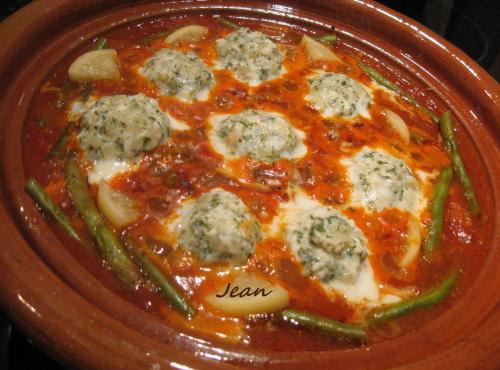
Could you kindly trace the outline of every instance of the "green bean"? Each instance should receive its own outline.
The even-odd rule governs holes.
[[[431,254],[439,245],[443,228],[444,220],[445,203],[448,196],[449,188],[453,173],[453,168],[450,166],[446,166],[441,172],[439,176],[438,181],[435,187],[433,197],[430,208],[431,214],[431,221],[426,239],[423,247],[425,254]]]
[[[236,29],[236,30],[240,28],[238,25],[222,17],[219,17],[215,19],[223,25],[228,27],[231,28]]]
[[[67,234],[78,242],[82,242],[82,240],[73,227],[68,217],[64,213],[61,209],[50,197],[45,191],[41,185],[33,178],[29,178],[25,186],[26,191],[28,192],[40,207],[43,210],[52,217]]]
[[[164,274],[147,255],[144,251],[137,247],[131,240],[125,238],[125,244],[132,255],[139,263],[144,273],[157,287],[161,292],[164,298],[177,310],[187,316],[190,317],[194,316],[195,311],[189,304],[178,290],[172,285]]]
[[[82,84],[81,91],[81,101],[85,103],[86,102],[87,102],[89,98],[92,93],[94,88],[92,84],[87,82],[85,82]]]
[[[102,255],[112,268],[115,274],[124,282],[132,286],[138,282],[140,278],[136,267],[124,250],[119,240],[113,232],[103,223],[97,227],[95,237],[99,246]]]
[[[368,314],[368,322],[375,323],[400,317],[410,313],[418,309],[428,308],[437,304],[442,301],[448,296],[452,289],[454,287],[459,276],[459,272],[457,269],[435,287],[424,294],[408,300],[390,305],[387,307]]]
[[[464,190],[465,196],[468,201],[469,209],[473,215],[480,215],[480,208],[472,184],[460,155],[453,130],[453,124],[451,112],[449,111],[443,113],[439,121],[441,134],[450,153],[453,165],[458,178]]]
[[[317,38],[317,40],[324,43],[329,44],[331,45],[336,43],[337,39],[337,38],[336,34],[328,34],[330,35],[325,35]]]
[[[155,33],[145,36],[137,40],[136,43],[141,44],[147,44],[159,38],[164,37],[165,37],[171,33],[172,32],[168,32],[163,31]]]
[[[394,83],[386,78],[373,68],[363,63],[358,63],[359,67],[373,80],[392,91],[396,92],[398,94],[405,100],[412,104],[431,118],[433,122],[438,123],[439,119],[433,112],[421,104],[416,100],[408,93],[399,86]]]
[[[136,267],[130,258],[125,252],[119,240],[108,227],[96,206],[89,191],[86,180],[80,167],[74,160],[70,160],[66,167],[66,177],[67,187],[76,209],[83,219],[89,230],[96,240],[101,253],[114,272],[121,280],[130,285],[137,283],[140,277]]]
[[[84,220],[92,235],[96,236],[98,227],[104,223],[103,219],[94,203],[93,199],[86,184],[86,181],[82,172],[78,164],[74,160],[70,160],[66,167],[66,174],[67,187],[76,208],[79,213]]]
[[[61,88],[57,99],[55,102],[55,106],[58,108],[63,108],[68,104],[70,95],[77,90],[78,86],[77,82],[71,81],[66,81]]]
[[[48,154],[49,157],[59,157],[64,155],[65,148],[71,137],[71,132],[75,125],[74,122],[69,122],[65,128],[61,136],[57,142]]]
[[[402,94],[402,89],[397,85],[387,79],[383,76],[377,71],[373,68],[363,63],[358,63],[359,67],[373,80],[392,91],[393,91],[399,94]]]
[[[429,116],[434,123],[438,123],[439,119],[432,111],[423,105],[418,102],[417,100],[407,93],[403,91],[401,97],[418,108],[421,111]]]
[[[94,44],[94,50],[108,49],[109,48],[108,43],[106,38],[100,38],[96,40]]]
[[[410,135],[410,139],[418,145],[425,144],[427,140],[425,136],[417,132],[411,132]]]
[[[365,329],[358,325],[339,322],[324,317],[301,311],[293,309],[286,309],[281,312],[281,318],[286,321],[294,323],[310,328],[322,331],[326,333],[341,337],[363,341],[366,337]]]

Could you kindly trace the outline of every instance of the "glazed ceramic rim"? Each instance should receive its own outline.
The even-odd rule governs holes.
[[[200,366],[206,361],[234,358],[238,363],[284,366],[318,363],[337,362],[347,367],[363,358],[367,364],[375,360],[390,366],[398,366],[410,362],[418,366],[418,353],[432,353],[434,363],[439,364],[459,346],[464,351],[478,351],[475,346],[459,341],[467,335],[467,341],[482,341],[495,339],[494,325],[489,324],[500,317],[499,309],[493,310],[499,299],[494,295],[477,297],[475,292],[487,283],[492,292],[500,290],[500,275],[489,275],[500,255],[500,248],[492,248],[482,271],[465,296],[444,314],[418,330],[419,336],[429,336],[428,343],[412,349],[411,355],[400,353],[402,348],[410,348],[415,335],[411,334],[388,341],[354,350],[323,352],[296,352],[293,360],[287,352],[244,351],[233,347],[222,348],[212,347],[185,337],[170,346],[132,329],[133,323],[111,317],[112,306],[92,304],[92,300],[74,291],[68,278],[81,279],[78,269],[56,275],[31,248],[6,207],[14,205],[18,223],[28,228],[35,245],[60,244],[48,230],[46,225],[27,196],[13,190],[24,184],[24,178],[3,178],[4,189],[0,214],[10,221],[0,225],[0,263],[1,269],[0,296],[4,307],[15,321],[46,348],[65,361],[87,367],[97,368],[144,367],[145,362],[149,364]],[[388,27],[405,28],[415,43],[422,48],[426,45],[451,65],[457,66],[464,72],[462,85],[469,86],[472,94],[483,95],[483,101],[495,102],[499,97],[498,85],[479,67],[461,52],[422,26],[380,5],[367,1],[329,1],[340,7],[345,6],[355,10],[359,17],[373,15],[384,19]],[[49,14],[56,22],[68,8],[68,4],[73,4],[72,14],[87,8],[86,14],[100,13],[96,20],[107,15],[103,9],[96,11],[98,5],[105,3],[109,9],[120,1],[81,1],[76,4],[70,0],[56,1],[45,0],[33,3],[0,25],[0,34],[8,27],[33,16],[22,33],[43,31],[36,15]],[[431,86],[444,94],[440,97],[455,111],[461,121],[474,122],[473,117],[477,112],[459,109],[461,96],[449,92],[442,75],[423,74],[418,60],[397,60],[396,53],[390,57]],[[491,131],[498,133],[498,125],[490,127],[466,126],[467,133],[472,136],[479,151],[485,156],[486,150],[498,153],[498,139]],[[13,166],[19,166],[20,158],[7,157],[5,152],[20,152],[20,142],[6,140],[11,133],[6,133],[3,144],[11,150],[2,150],[2,173],[13,173]],[[460,327],[461,333],[446,330],[450,319],[456,311],[477,313],[467,327]],[[496,217],[491,243],[499,244],[498,214],[500,205],[500,180],[490,176]],[[4,117],[9,102],[17,102],[19,107],[26,107],[31,93],[29,85],[25,96],[13,96],[9,92],[0,102],[0,117]],[[186,11],[190,9],[207,10],[208,3],[194,3],[176,2],[165,4],[165,10]],[[261,6],[265,15],[283,11],[287,17],[295,17],[293,11],[270,4]],[[0,46],[0,55],[15,55],[20,52],[13,39]],[[499,115],[500,108],[493,106],[483,110],[485,121],[494,123],[494,117]],[[142,5],[135,4],[133,10],[123,7],[112,11],[134,12],[139,17],[149,17],[154,14],[140,11]],[[253,2],[231,2],[238,11],[257,10]],[[484,163],[489,174],[500,173],[500,165],[491,161]],[[230,10],[229,2],[218,2],[218,12]],[[37,290],[33,283],[42,280],[47,284],[45,290]],[[12,87],[20,78],[25,68],[18,73],[11,75]],[[484,358],[492,356],[496,347],[492,346],[484,352]],[[88,277],[87,288],[100,284],[92,277]],[[0,77],[4,77],[9,65],[0,66]],[[90,24],[91,20],[82,22],[79,32]],[[328,24],[328,16],[314,16]],[[67,48],[73,48],[84,40],[77,40]],[[43,62],[43,54],[30,63]],[[176,334],[167,330],[159,334],[165,336]],[[50,247],[36,250],[42,255]],[[100,335],[89,334],[88,330],[96,330]],[[93,360],[86,356],[85,352],[94,354]],[[6,194],[17,196],[7,201]],[[73,315],[79,315],[80,320],[72,320]],[[439,328],[442,335],[434,335]],[[109,291],[104,296],[115,296]],[[436,351],[427,351],[433,346]]]

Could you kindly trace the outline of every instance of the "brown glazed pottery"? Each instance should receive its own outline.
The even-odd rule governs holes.
[[[216,368],[232,367],[369,369],[380,368],[430,369],[500,369],[500,295],[500,135],[500,87],[490,76],[462,52],[423,26],[383,6],[369,0],[259,1],[171,1],[161,2],[122,0],[42,0],[31,3],[0,25],[0,87],[0,151],[1,161],[0,224],[0,304],[12,320],[38,344],[63,363],[73,368],[111,369]],[[286,352],[250,351],[243,346],[212,344],[177,332],[146,312],[133,305],[105,287],[82,267],[58,240],[23,189],[25,179],[21,151],[23,125],[28,107],[41,82],[58,61],[81,44],[114,27],[160,15],[193,12],[212,14],[232,14],[278,20],[297,26],[315,29],[335,25],[341,37],[351,38],[353,47],[360,45],[373,60],[382,59],[415,79],[415,83],[432,88],[443,105],[451,108],[460,124],[457,135],[472,154],[465,159],[468,168],[482,166],[489,180],[479,186],[480,201],[488,207],[491,224],[485,247],[488,252],[480,273],[465,294],[447,311],[417,330],[387,341],[354,349],[316,352]]]

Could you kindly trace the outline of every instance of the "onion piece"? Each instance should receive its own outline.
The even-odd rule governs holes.
[[[184,27],[180,28],[173,32],[165,38],[165,42],[172,44],[184,42],[193,42],[201,40],[208,32],[208,28],[203,26],[197,25],[189,25]]]
[[[114,189],[105,182],[104,181],[99,184],[97,196],[97,203],[101,211],[110,223],[117,227],[121,227],[134,222],[140,217],[140,212],[135,201],[124,193]]]
[[[289,296],[287,290],[278,285],[274,285],[255,274],[240,272],[230,284],[229,290],[227,284],[218,291],[205,297],[206,301],[219,310],[225,313],[236,316],[245,316],[251,314],[275,312],[289,305]],[[237,286],[238,289],[233,292]],[[226,295],[222,296],[226,291]]]
[[[410,136],[408,128],[404,120],[396,113],[388,109],[384,109],[383,111],[385,114],[387,118],[388,122],[391,126],[400,136],[404,141],[408,143],[410,139]]]
[[[321,43],[311,38],[306,35],[303,35],[300,44],[303,49],[307,55],[310,61],[340,61],[340,59],[327,47]]]
[[[420,224],[419,220],[414,216],[410,216],[408,223],[406,247],[405,249],[405,253],[398,263],[401,268],[403,268],[414,262],[418,255],[420,250],[421,241]]]
[[[87,52],[78,57],[71,65],[68,70],[70,80],[79,82],[101,80],[111,80],[120,79],[120,72],[118,62],[118,58],[116,50],[112,49],[104,49],[100,50],[95,50]]]

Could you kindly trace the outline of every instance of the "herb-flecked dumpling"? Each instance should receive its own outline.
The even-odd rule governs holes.
[[[219,262],[228,262],[234,264],[244,263],[254,252],[256,244],[263,238],[260,224],[239,197],[223,189],[217,188],[204,194],[181,210],[181,216],[175,226],[176,233],[180,244],[194,254],[200,261],[208,263]]]

